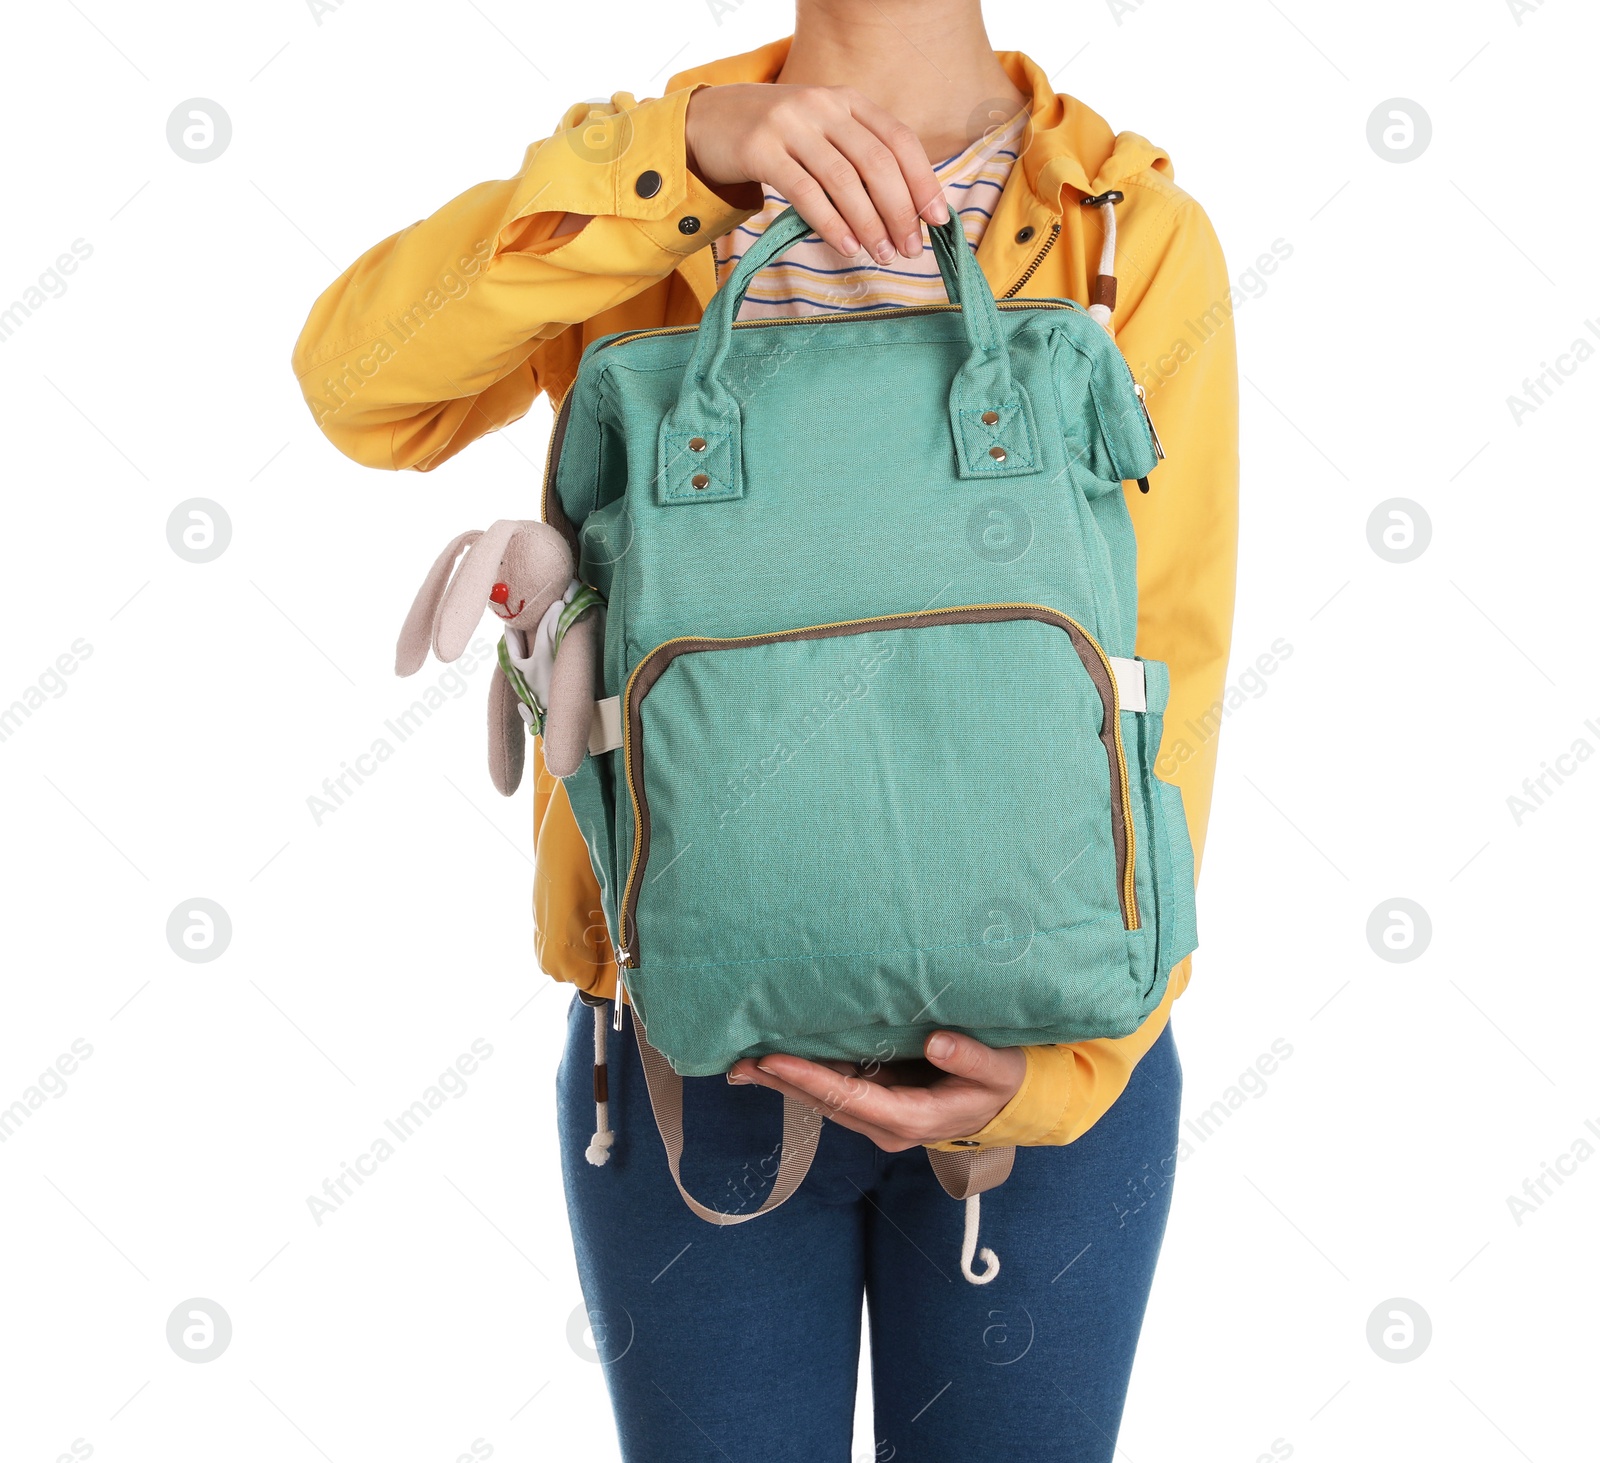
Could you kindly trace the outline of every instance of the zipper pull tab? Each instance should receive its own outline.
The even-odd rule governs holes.
[[[618,988],[613,997],[613,1030],[620,1032],[622,1028],[623,997],[627,994],[626,979],[626,971],[631,964],[631,954],[625,947],[617,950],[616,961],[618,967],[617,980]]]
[[[1150,434],[1151,439],[1158,461],[1167,459],[1164,448],[1148,408],[1145,390],[1141,383],[1135,382],[1134,389]]]

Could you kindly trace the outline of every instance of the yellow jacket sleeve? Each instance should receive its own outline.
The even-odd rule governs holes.
[[[684,258],[750,216],[753,210],[733,207],[686,169],[683,118],[695,85],[640,103],[621,91],[607,104],[576,103],[553,136],[528,148],[518,175],[473,186],[429,216],[370,248],[317,298],[292,353],[293,370],[319,428],[345,455],[374,468],[430,470],[474,440],[523,416],[540,389],[563,393],[576,371],[587,321],[603,334],[606,312],[654,287],[667,296],[669,280]],[[554,236],[566,213],[591,216],[576,233]]]
[[[1181,788],[1198,870],[1210,806],[1234,604],[1238,510],[1238,388],[1231,287],[1219,241],[1200,206],[1168,184],[1153,179],[1145,205],[1168,212],[1158,225],[1135,232],[1119,262],[1118,343],[1146,391],[1149,408],[1168,455],[1152,476],[1150,494],[1128,493],[1138,547],[1138,654],[1168,663],[1172,682],[1157,773]],[[1138,1062],[1162,1033],[1174,1000],[1189,984],[1189,959],[1173,970],[1163,1001],[1135,1033],[1123,1038],[1028,1048],[1024,1083],[999,1115],[972,1137],[984,1145],[1064,1145],[1086,1133],[1120,1096]]]

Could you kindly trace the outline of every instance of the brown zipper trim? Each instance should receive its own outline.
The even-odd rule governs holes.
[[[1127,764],[1121,737],[1120,708],[1115,679],[1106,653],[1077,621],[1048,607],[1025,603],[1003,603],[950,608],[868,618],[739,637],[679,637],[662,643],[637,662],[624,693],[624,775],[634,807],[635,842],[620,906],[618,960],[625,969],[639,965],[639,944],[636,923],[640,876],[648,863],[651,839],[651,818],[642,769],[642,701],[674,659],[681,655],[738,647],[753,648],[782,642],[836,638],[878,629],[895,630],[922,628],[937,624],[993,623],[1029,619],[1065,630],[1105,707],[1100,737],[1107,754],[1113,790],[1111,802],[1113,846],[1119,877],[1119,899],[1125,929],[1135,930],[1141,927],[1135,888],[1135,848]]]

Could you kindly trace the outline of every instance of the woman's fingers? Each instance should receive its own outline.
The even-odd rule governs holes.
[[[822,186],[868,252],[882,266],[900,256],[914,258],[921,254],[923,210],[936,222],[949,215],[938,181],[918,139],[910,129],[867,99],[851,93],[840,99],[849,110],[826,122],[817,137],[797,139],[794,157]]]
[[[735,1071],[743,1072],[760,1085],[779,1086],[820,1108],[829,1115],[847,1114],[857,1121],[888,1129],[896,1127],[896,1118],[904,1114],[904,1108],[896,1103],[893,1090],[856,1076],[839,1073],[819,1063],[789,1055],[768,1055],[749,1063],[737,1063]]]
[[[881,264],[921,253],[921,219],[942,224],[950,213],[926,153],[912,129],[852,88],[734,84],[698,89],[690,99],[685,121],[685,161],[712,186],[758,181],[774,186],[833,249],[849,258],[865,250]]]
[[[916,1145],[964,1136],[981,1128],[1005,1105],[1016,1085],[994,1087],[947,1077],[936,1087],[881,1085],[866,1078],[842,1074],[831,1066],[788,1055],[772,1055],[736,1063],[729,1079],[772,1088],[807,1104],[843,1126],[864,1134],[885,1151],[898,1152]]]
[[[897,1152],[916,1146],[920,1140],[909,1133],[874,1121],[861,1109],[855,1089],[872,1086],[860,1079],[846,1078],[841,1081],[828,1081],[826,1076],[810,1075],[797,1082],[778,1075],[774,1066],[752,1072],[747,1080],[796,1100],[820,1113],[829,1120],[863,1135],[884,1151]],[[783,1058],[785,1070],[801,1059]],[[826,1072],[818,1064],[804,1063],[808,1067],[816,1067],[819,1073]],[[741,1063],[735,1069],[736,1073],[748,1065]],[[771,1059],[763,1057],[760,1062],[768,1063]]]
[[[797,140],[794,158],[826,193],[866,252],[880,264],[889,264],[901,251],[883,213],[897,214],[893,185],[898,184],[900,193],[898,215],[906,215],[910,209],[909,193],[896,170],[892,179],[886,178],[876,160],[866,164],[841,149],[830,136],[820,134]],[[862,139],[869,138],[881,154],[887,152],[865,129],[847,119],[840,142],[863,153],[866,149]],[[876,173],[883,200],[870,196],[863,175],[863,166]]]
[[[992,1048],[962,1033],[941,1031],[930,1034],[924,1045],[925,1057],[936,1067],[950,1075],[1006,1094],[1007,1099],[1016,1092],[1026,1071],[1027,1059],[1021,1048]]]
[[[861,244],[822,186],[798,160],[786,154],[780,162],[770,169],[769,180],[775,189],[794,206],[799,214],[834,251],[849,259],[861,251]]]
[[[841,1061],[818,1062],[782,1053],[738,1061],[729,1072],[730,1083],[750,1083],[774,1089],[815,1109],[829,1119],[864,1135],[887,1153],[970,1135],[987,1126],[1017,1093],[1026,1074],[1027,1059],[1023,1048],[991,1048],[966,1035],[946,1031],[931,1033],[924,1045],[926,1065],[907,1063],[937,1074],[931,1086],[893,1081],[893,1064],[881,1064],[869,1074]]]
[[[905,239],[915,227],[920,238],[919,217],[937,225],[948,220],[949,210],[933,167],[920,141],[912,129],[869,98],[852,91],[847,98],[853,118],[872,133],[889,154],[889,159],[905,186],[911,207],[911,217],[894,221],[884,214],[884,221],[901,230],[897,237]]]

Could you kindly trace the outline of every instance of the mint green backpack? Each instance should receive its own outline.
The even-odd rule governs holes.
[[[959,1030],[995,1047],[1129,1035],[1159,1004],[1171,969],[1196,947],[1192,853],[1179,790],[1154,774],[1169,680],[1164,664],[1136,658],[1135,541],[1122,483],[1147,478],[1161,453],[1138,387],[1107,331],[1075,301],[994,298],[956,220],[930,230],[950,304],[732,323],[752,275],[809,230],[792,208],[771,223],[694,326],[626,332],[592,342],[559,412],[546,469],[544,515],[574,543],[581,578],[606,598],[603,710],[615,727],[565,784],[589,851],[675,1178],[681,1149],[681,1076],[721,1074],[741,1057],[775,1052],[876,1063],[917,1056],[933,1029]],[[731,1216],[684,1198],[714,1223],[736,1222],[777,1207],[804,1175],[819,1124],[814,1113],[788,1111],[779,1179],[760,1209]],[[1006,1177],[1011,1150],[929,1151],[947,1189],[964,1199]]]

